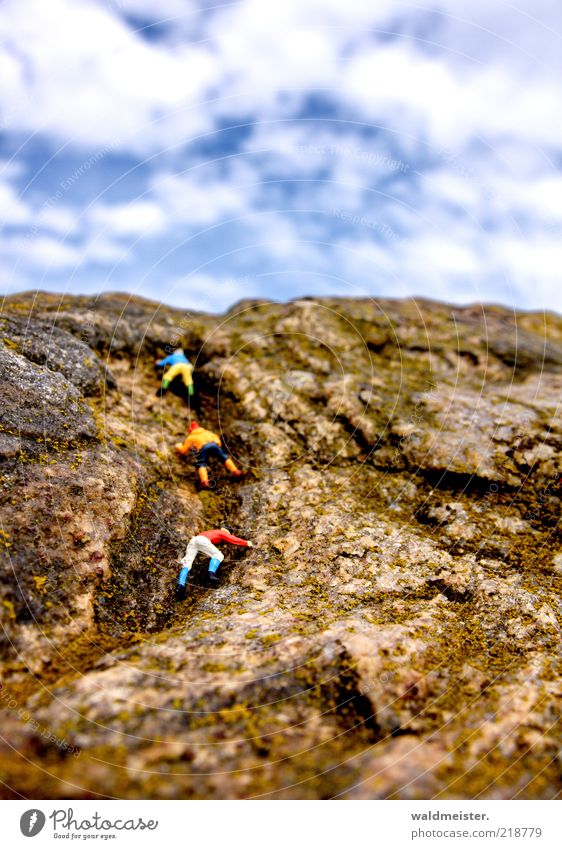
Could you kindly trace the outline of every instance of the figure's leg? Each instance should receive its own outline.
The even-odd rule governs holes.
[[[189,573],[190,570],[186,567],[181,567],[180,574],[178,580],[178,587],[185,587],[186,583],[188,579]]]
[[[238,477],[242,476],[243,472],[236,466],[234,462],[231,458],[227,458],[224,464],[226,468],[233,476]]]
[[[200,485],[203,488],[209,488],[209,481],[207,465],[207,460],[208,452],[205,445],[198,453],[196,461],[196,466],[198,470]]]
[[[191,383],[188,388],[188,399],[187,401],[189,409],[194,411],[198,419],[201,415],[200,406],[199,394],[195,387],[194,383]]]
[[[220,565],[221,561],[217,558],[212,558],[209,563],[208,571],[212,573],[216,573]]]
[[[186,548],[186,552],[181,562],[182,566],[177,584],[181,584],[185,586],[187,580],[195,558],[197,554],[197,547],[193,537],[189,542]]]
[[[194,388],[193,383],[184,373],[181,376],[182,388],[182,392],[183,396],[187,401],[194,393]]]
[[[243,473],[237,467],[232,459],[228,455],[220,446],[216,445],[214,448],[214,453],[216,457],[222,461],[225,467],[233,476],[238,477],[242,476]]]
[[[208,580],[212,583],[219,583],[219,578],[216,573],[220,565],[221,561],[216,558],[212,558],[210,561],[208,570],[207,574]]]
[[[216,559],[220,563],[224,558],[224,554],[206,537],[200,536],[197,540],[198,550],[211,560]]]
[[[208,557],[210,558],[210,561],[207,574],[208,578],[211,582],[218,582],[218,577],[216,573],[224,557],[223,553],[206,538],[201,536],[197,541],[198,546],[200,551]]]

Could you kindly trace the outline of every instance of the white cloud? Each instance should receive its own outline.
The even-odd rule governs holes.
[[[59,139],[74,138],[90,145],[117,142],[117,146],[145,152],[180,143],[212,127],[215,120],[223,115],[291,115],[309,91],[321,90],[347,107],[354,105],[360,117],[398,131],[405,145],[411,136],[428,137],[433,145],[453,143],[461,146],[474,135],[498,140],[513,132],[543,143],[557,143],[562,129],[558,107],[562,91],[560,75],[538,75],[543,58],[536,37],[542,26],[513,9],[514,26],[509,13],[478,0],[470,6],[460,0],[433,0],[426,9],[385,0],[372,5],[362,0],[289,0],[275,5],[253,0],[219,6],[203,16],[202,5],[168,0],[156,6],[146,0],[118,0],[114,3],[89,0],[26,0],[5,0],[0,10],[0,34],[4,39],[0,60],[7,96],[3,121],[10,127],[30,132],[39,128]],[[436,27],[435,39],[443,44],[441,52],[428,55],[425,43],[414,38],[378,43],[367,36],[399,19],[405,31],[433,8],[447,13]],[[120,16],[125,13],[139,14],[154,22],[175,21],[184,38],[171,48],[166,39],[147,39],[132,30]],[[497,50],[483,63],[478,61],[478,36],[485,46],[491,40]],[[188,37],[196,19],[205,36],[196,42]],[[463,55],[463,33],[469,36],[473,54]],[[504,27],[509,37],[501,39]]]
[[[21,250],[21,260],[24,266],[32,266],[45,271],[49,269],[67,269],[77,265],[82,257],[81,251],[77,248],[47,236],[38,236],[28,241]]]
[[[51,0],[48,4],[35,0],[23,4],[17,0],[5,0],[0,9],[0,36],[4,43],[0,52],[0,66],[7,81],[4,120],[8,126],[31,132],[39,128],[59,139],[71,138],[89,146],[110,143],[139,150],[182,140],[210,124],[200,109],[190,111],[206,88],[214,81],[217,66],[208,49],[197,45],[188,45],[172,52],[147,41],[133,31],[110,9],[86,0]]]
[[[40,224],[42,229],[55,232],[67,236],[76,233],[80,228],[77,212],[74,208],[67,205],[56,205],[46,207],[42,209],[35,215],[35,223]]]
[[[130,262],[133,258],[130,251],[119,244],[104,236],[98,236],[82,248],[81,255],[82,261],[100,264],[116,263],[120,264]]]
[[[11,159],[0,159],[0,177],[5,180],[10,180],[22,176],[24,172],[24,168],[21,162],[12,157]]]
[[[95,205],[88,216],[91,224],[100,227],[103,231],[107,230],[114,237],[140,236],[147,236],[151,237],[163,230],[166,223],[165,215],[162,209],[157,203],[147,200],[138,200],[130,203],[112,205],[101,203]]]
[[[443,61],[443,57],[426,57],[413,47],[393,44],[366,49],[354,56],[347,67],[343,81],[343,96],[355,103],[362,114],[384,123],[385,127],[408,136],[415,134],[421,139],[427,138],[436,149],[446,145],[461,146],[472,138],[483,138],[493,144],[514,133],[531,142],[558,143],[562,126],[555,107],[562,94],[560,85],[510,73],[502,66],[474,67],[468,64],[464,67]]]
[[[506,234],[489,239],[486,234],[453,228],[448,236],[421,230],[398,251],[363,236],[343,240],[332,252],[331,265],[346,268],[348,281],[357,281],[362,291],[401,297],[415,294],[451,302],[464,303],[479,301],[495,301],[527,309],[545,308],[560,312],[560,294],[559,269],[562,265],[562,240],[549,239],[539,235],[528,240]]]
[[[194,173],[176,174],[172,172],[157,172],[151,181],[152,195],[160,205],[170,225],[180,222],[190,222],[192,226],[204,226],[218,223],[226,219],[242,216],[251,211],[253,202],[258,190],[256,184],[260,176],[242,162],[234,160],[229,168],[227,178],[220,176],[212,166]]]
[[[272,91],[294,88],[307,90],[334,80],[337,73],[338,57],[335,48],[339,40],[336,31],[331,38],[329,32],[318,26],[318,22],[304,20],[297,4],[292,1],[267,5],[259,0],[247,0],[230,7],[214,21],[213,42],[219,53],[222,67],[229,72],[225,77],[227,93],[244,92],[253,99],[269,98]],[[307,4],[299,4],[301,9]]]
[[[237,278],[220,275],[212,275],[198,272],[186,277],[179,278],[169,285],[166,294],[172,302],[179,302],[188,303],[192,308],[215,313],[226,309],[235,301],[255,294],[255,283],[247,277],[241,277]]]
[[[562,175],[554,174],[548,175],[544,174],[533,179],[521,180],[505,177],[497,177],[492,184],[498,203],[505,212],[512,215],[523,215],[535,220],[536,225],[545,229],[549,224],[562,225]]]
[[[28,206],[24,203],[18,197],[12,186],[8,183],[0,183],[0,230],[5,224],[14,225],[20,225],[28,223],[31,218],[31,212]]]
[[[425,187],[427,192],[433,199],[434,203],[449,203],[476,213],[481,208],[486,199],[485,194],[487,188],[482,186],[476,178],[472,179],[472,175],[462,176],[443,168],[434,173],[430,172],[425,178],[427,182]]]
[[[555,240],[539,235],[526,239],[504,236],[494,242],[498,271],[503,272],[515,290],[515,302],[529,309],[539,303],[557,311],[561,310],[560,293],[560,269],[562,265],[562,239]]]

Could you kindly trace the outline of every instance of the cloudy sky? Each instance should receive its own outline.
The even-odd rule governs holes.
[[[285,0],[275,3],[264,0],[0,0],[0,293],[33,288],[84,293],[121,290],[192,308],[220,311],[241,297],[288,298],[309,294],[393,296],[417,295],[455,302],[491,301],[521,308],[562,310],[559,294],[562,265],[562,9],[559,0],[420,0]]]

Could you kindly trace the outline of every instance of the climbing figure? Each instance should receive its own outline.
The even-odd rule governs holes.
[[[179,454],[184,455],[191,451],[196,452],[195,464],[198,470],[201,488],[209,488],[208,466],[208,459],[213,456],[219,459],[233,476],[238,477],[242,476],[243,472],[237,468],[234,462],[222,448],[221,439],[217,434],[205,429],[195,421],[190,424],[188,435],[184,442],[175,445],[175,449]]]
[[[188,403],[193,402],[194,391],[193,374],[193,368],[181,347],[170,355],[156,362],[157,367],[166,369],[163,376],[161,385],[157,391],[156,395],[163,396],[173,383],[172,389]]]
[[[187,545],[185,554],[181,561],[182,567],[178,578],[177,593],[178,598],[184,598],[191,568],[198,552],[210,558],[207,575],[209,582],[213,584],[218,583],[219,579],[216,573],[224,557],[221,551],[215,545],[219,543],[224,542],[251,548],[254,543],[234,536],[229,528],[221,527],[222,528],[205,531],[191,538]]]

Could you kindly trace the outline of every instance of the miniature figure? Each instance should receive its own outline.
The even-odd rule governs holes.
[[[220,437],[216,434],[201,427],[197,422],[193,421],[190,426],[188,435],[183,443],[176,443],[175,450],[182,455],[187,454],[190,450],[196,452],[196,459],[195,464],[198,470],[201,488],[209,488],[208,466],[208,459],[213,456],[219,459],[233,476],[238,477],[242,476],[243,472],[237,468],[234,462],[223,449]]]
[[[210,558],[207,575],[209,582],[213,584],[218,583],[219,579],[216,573],[224,556],[215,544],[225,542],[251,548],[253,543],[233,535],[231,529],[226,527],[205,531],[191,538],[187,545],[185,555],[181,561],[182,566],[178,580],[177,589],[178,598],[184,598],[191,568],[198,552]]]
[[[189,403],[193,398],[194,392],[193,375],[193,368],[181,347],[170,355],[156,362],[157,368],[166,368],[162,380],[161,386],[157,391],[157,395],[162,396],[167,392],[173,382],[174,384],[173,389],[177,390],[177,394]]]

